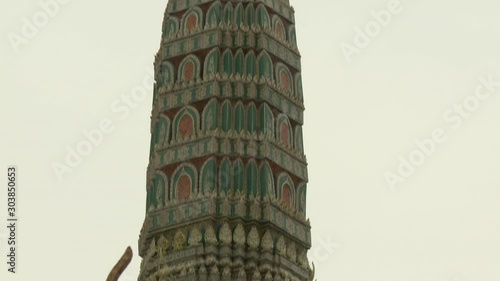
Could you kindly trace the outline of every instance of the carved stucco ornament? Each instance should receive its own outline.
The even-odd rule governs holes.
[[[174,237],[173,245],[173,249],[177,251],[183,249],[186,243],[186,237],[181,230],[177,231]]]
[[[244,246],[245,242],[245,231],[242,225],[243,224],[238,224],[233,234],[233,240],[237,246]]]
[[[287,248],[287,254],[288,258],[294,262],[296,261],[297,255],[296,246],[294,242],[291,242]]]
[[[150,246],[148,250],[147,256],[150,257],[152,257],[155,253],[156,255],[156,246],[155,239],[153,238],[150,244]]]
[[[211,270],[210,273],[212,275],[218,276],[219,274],[219,268],[215,265],[214,265]]]
[[[206,266],[202,264],[200,267],[198,272],[200,275],[208,273],[207,272]]]
[[[276,246],[277,252],[280,256],[286,256],[286,246],[285,241],[283,236],[280,236],[280,237],[277,242]]]
[[[179,276],[181,277],[185,277],[187,274],[187,269],[185,264],[183,265],[182,266],[181,271]]]
[[[161,235],[158,241],[157,245],[159,256],[163,258],[164,257],[167,255],[167,251],[169,247],[169,243],[167,239],[163,236],[165,235]]]
[[[232,235],[231,230],[228,223],[224,223],[220,230],[219,236],[220,238],[221,243],[224,245],[230,245],[232,240]]]
[[[189,240],[188,242],[190,246],[199,246],[201,243],[202,239],[202,235],[200,231],[196,225],[191,231],[190,233]]]
[[[259,271],[257,270],[256,270],[253,275],[251,280],[254,281],[261,281],[261,275]]]
[[[230,268],[229,267],[225,267],[222,272],[222,279],[225,280],[230,280],[231,274]]]
[[[257,249],[258,246],[260,241],[258,232],[255,226],[253,226],[250,231],[247,238],[247,242],[248,246],[252,249]]]
[[[205,241],[210,244],[216,245],[217,243],[217,239],[215,233],[215,232],[212,226],[210,226],[212,225],[208,226],[205,232]]]
[[[308,267],[308,261],[307,257],[306,252],[305,250],[302,250],[299,255],[298,258],[298,262],[301,267],[307,269]]]
[[[274,247],[273,246],[273,239],[271,233],[268,231],[266,231],[262,239],[261,246],[263,250],[263,251],[268,252],[272,252]]]
[[[245,281],[247,276],[247,275],[245,270],[242,268],[241,267],[238,273],[238,278],[245,278]]]

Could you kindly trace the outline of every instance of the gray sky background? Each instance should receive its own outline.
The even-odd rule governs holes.
[[[387,9],[388,0],[326,0],[306,1],[290,0],[295,7],[299,45],[302,56],[305,114],[304,141],[309,164],[308,215],[312,221],[313,247],[308,256],[316,265],[318,281],[500,281],[500,261],[500,85],[493,86],[491,95],[474,104],[474,94],[482,76],[500,82],[500,2],[493,0],[399,1],[399,11],[371,40],[370,44],[351,56],[349,62],[339,46],[343,43],[355,46],[356,27],[364,30],[374,19],[371,12]],[[14,1],[0,0],[0,67],[1,111],[0,168],[14,163],[19,168],[19,259],[17,275],[7,274],[5,262],[0,267],[0,279],[26,281],[103,280],[128,244],[137,252],[137,242],[145,211],[145,181],[150,134],[151,92],[124,116],[110,107],[146,80],[160,41],[161,27],[166,1],[68,0],[27,43],[19,45],[17,54],[9,38],[14,32],[22,37],[23,17],[30,20],[42,10],[37,1],[19,0]],[[81,130],[94,130],[105,117],[111,119],[114,127],[81,163],[59,181],[52,168],[53,161],[65,163],[66,147],[75,148],[84,138]],[[385,178],[387,172],[396,173],[402,156],[418,155],[416,141],[430,138],[434,130],[440,130],[443,140],[413,173],[391,189]],[[462,124],[458,126],[457,115],[447,111],[465,100],[473,110],[465,112]],[[133,281],[138,273],[140,258],[136,255],[121,281]],[[6,224],[6,179],[2,179],[0,220]],[[0,227],[2,257],[6,250],[6,228]],[[448,113],[454,121],[442,119]]]

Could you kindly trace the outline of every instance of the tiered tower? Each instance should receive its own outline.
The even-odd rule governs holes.
[[[165,14],[161,46],[155,61],[155,85],[151,127],[152,131],[150,161],[147,172],[147,199],[146,216],[139,240],[139,250],[142,258],[140,281],[184,280],[299,281],[312,280],[314,274],[307,259],[307,252],[311,245],[310,223],[306,218],[307,167],[302,138],[303,110],[300,55],[297,49],[293,9],[287,0],[169,0]]]

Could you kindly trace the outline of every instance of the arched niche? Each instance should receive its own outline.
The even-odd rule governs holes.
[[[205,27],[212,28],[216,27],[220,24],[222,15],[222,5],[220,1],[214,1],[214,2],[208,10],[206,16],[206,18]]]
[[[234,57],[234,73],[239,75],[242,76],[244,75],[244,65],[245,59],[242,48],[241,50],[240,48],[236,53]]]
[[[205,131],[215,130],[218,126],[218,117],[219,105],[216,99],[214,98],[208,102],[203,110],[202,117],[202,130]]]
[[[228,49],[224,51],[223,56],[223,72],[229,75],[233,74],[234,65],[233,56],[233,55],[230,49]]]
[[[189,55],[185,58],[184,58],[180,64],[179,69],[178,76],[178,80],[182,82],[188,82],[193,81],[200,78],[200,62],[198,58],[194,55]]]
[[[278,199],[279,199],[287,206],[291,208],[295,208],[296,197],[295,188],[293,182],[288,174],[284,172],[281,172],[277,177],[277,187]]]
[[[298,196],[297,201],[298,211],[305,216],[306,214],[306,207],[307,187],[306,183],[300,183],[297,188],[298,192]]]
[[[253,51],[248,52],[245,57],[245,73],[246,75],[251,77],[252,79],[257,73],[257,66],[255,53]]]
[[[230,190],[231,188],[232,176],[232,165],[230,160],[226,157],[224,158],[223,158],[220,164],[219,175],[219,183],[220,191],[221,191],[227,194]]]
[[[253,133],[256,132],[257,128],[257,111],[255,103],[252,102],[247,105],[247,130],[249,133]]]
[[[207,55],[205,59],[204,65],[204,69],[203,74],[205,79],[210,78],[208,77],[215,76],[218,72],[219,74],[220,64],[220,53],[219,48],[213,48]]]
[[[215,158],[212,157],[205,161],[205,162],[202,166],[200,172],[200,190],[204,195],[214,191],[216,189],[217,177],[216,178],[217,172],[217,164]]]
[[[203,22],[203,11],[198,7],[193,7],[186,11],[182,19],[181,27],[181,31],[182,29],[184,33],[189,33],[196,29],[197,28],[201,27]]]
[[[287,39],[287,32],[280,17],[276,15],[274,15],[273,18],[273,29],[274,35],[278,40],[282,41],[286,41]]]
[[[262,51],[258,57],[257,59],[258,61],[258,74],[260,78],[262,77],[266,78],[270,80],[273,80],[273,64],[271,58],[267,52],[266,51]]]
[[[246,181],[247,187],[246,185],[247,190],[246,190],[248,195],[252,195],[256,197],[258,193],[258,170],[257,165],[255,160],[251,159],[252,160],[249,160],[246,166]]]
[[[267,10],[263,4],[259,4],[256,10],[255,17],[256,17],[255,21],[257,25],[261,27],[263,29],[270,28],[271,24],[269,13],[268,14]]]
[[[275,75],[276,77],[276,81],[279,87],[283,89],[287,92],[289,92],[293,94],[293,89],[294,81],[292,77],[291,73],[289,69],[285,64],[281,63],[277,63],[276,66],[276,71]]]
[[[274,181],[274,176],[270,166],[268,162],[264,161],[261,165],[260,170],[260,178],[261,182],[260,182],[262,198],[266,198],[271,199],[276,197],[276,193]]]
[[[171,16],[170,16],[165,20],[163,30],[163,38],[166,39],[171,39],[175,38],[179,30],[179,19],[175,17]]]
[[[273,113],[268,104],[267,103],[263,103],[260,108],[260,133],[264,134],[265,135],[270,136],[274,138],[274,126],[275,122]]]
[[[290,122],[288,118],[285,114],[279,114],[276,119],[276,126],[277,140],[286,145],[288,145],[292,146],[293,144],[293,134]]]
[[[233,180],[234,192],[239,192],[243,193],[244,189],[244,166],[243,161],[239,158],[233,162],[232,170]]]
[[[244,130],[245,122],[245,112],[243,104],[241,101],[238,101],[235,106],[234,113],[234,127],[235,131],[239,133],[243,131]]]
[[[186,199],[190,197],[197,194],[197,183],[198,181],[197,170],[195,166],[189,163],[184,163],[179,166],[174,172],[172,176],[171,198],[175,199],[180,200]]]
[[[188,106],[183,108],[178,112],[174,118],[173,127],[173,139],[178,140],[176,141],[183,139],[191,137],[197,135],[199,126],[199,115],[196,109],[192,106]]]

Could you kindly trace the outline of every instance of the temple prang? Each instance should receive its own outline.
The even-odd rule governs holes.
[[[314,274],[306,255],[311,246],[311,227],[306,215],[306,199],[308,176],[302,136],[303,116],[303,101],[300,54],[297,48],[294,11],[287,0],[229,0],[219,1],[197,0],[170,0],[167,5],[163,25],[161,45],[154,62],[155,80],[151,122],[151,145],[146,188],[147,196],[145,220],[139,237],[139,253],[142,258],[139,281],[187,280],[226,281],[234,280],[243,281],[300,281],[313,280]]]

